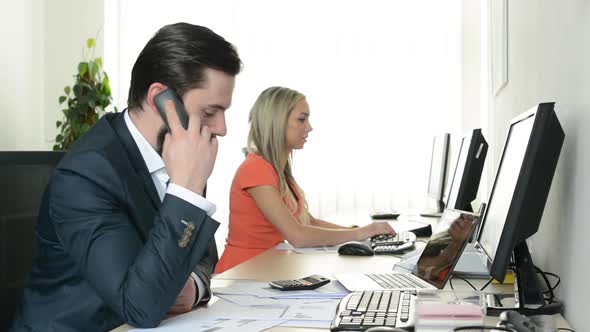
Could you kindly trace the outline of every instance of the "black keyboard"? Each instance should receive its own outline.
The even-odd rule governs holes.
[[[415,291],[403,291],[382,290],[378,291],[374,291],[354,292],[349,294],[339,303],[336,315],[331,324],[330,331],[363,331],[371,327],[378,326],[387,326],[410,329],[414,326],[415,318]]]
[[[395,235],[391,235],[383,234],[375,236],[371,238],[371,247],[386,245],[398,245],[403,244],[409,242],[416,242],[417,238],[413,232],[400,232]]]

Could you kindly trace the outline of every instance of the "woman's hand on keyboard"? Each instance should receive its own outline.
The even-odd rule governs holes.
[[[358,240],[364,240],[371,237],[382,234],[390,234],[395,235],[396,233],[388,222],[374,222],[370,224],[361,228],[364,232],[362,233],[365,233],[363,238]]]

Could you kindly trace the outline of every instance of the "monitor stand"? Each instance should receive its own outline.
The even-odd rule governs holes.
[[[563,308],[561,303],[557,302],[553,303],[546,303],[538,279],[537,275],[526,241],[523,241],[515,247],[513,255],[515,277],[514,290],[514,307],[508,307],[498,302],[498,298],[492,294],[487,294],[487,312],[489,315],[498,316],[501,312],[509,310],[514,310],[524,315],[549,315],[561,313]]]
[[[441,200],[437,200],[436,203],[437,208],[429,211],[420,212],[420,216],[422,217],[426,217],[439,218],[441,217],[444,210],[445,205],[443,201]]]

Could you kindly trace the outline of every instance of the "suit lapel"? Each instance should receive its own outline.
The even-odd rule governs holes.
[[[150,198],[152,204],[157,210],[161,206],[161,202],[154,184],[150,174],[138,148],[125,123],[123,114],[112,118],[111,123],[115,131],[120,138],[130,160],[132,166],[140,178],[146,193]]]

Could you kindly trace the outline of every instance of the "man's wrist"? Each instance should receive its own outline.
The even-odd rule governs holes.
[[[199,302],[199,287],[194,275],[192,272],[191,277],[195,286],[195,299],[193,305],[193,309]]]
[[[178,197],[186,201],[191,204],[200,208],[206,212],[210,217],[214,214],[216,210],[216,206],[205,198],[199,195],[188,189],[172,183],[167,187],[167,193]]]
[[[198,184],[196,185],[188,186],[184,187],[186,188],[201,196],[203,195],[203,190],[205,186],[205,184]]]
[[[204,299],[207,292],[207,287],[205,284],[199,277],[196,273],[192,272],[191,277],[195,283],[196,292],[195,297],[195,302],[192,307],[196,306]]]

